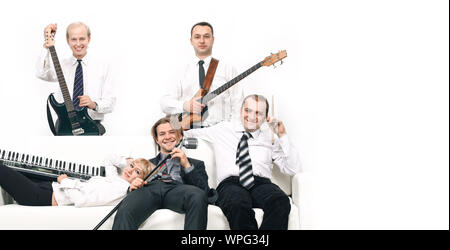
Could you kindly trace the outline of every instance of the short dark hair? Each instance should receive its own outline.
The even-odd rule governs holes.
[[[214,35],[214,31],[212,25],[210,23],[206,22],[199,22],[192,26],[191,31],[191,36],[192,38],[193,29],[197,26],[206,26],[210,27],[212,34],[213,35]]]
[[[244,102],[245,103],[247,99],[251,98],[256,101],[259,102],[261,101],[262,102],[264,101],[266,105],[266,110],[265,108],[266,114],[265,112],[265,117],[267,117],[269,109],[269,104],[267,100],[264,96],[255,94],[251,94],[253,95],[249,95],[246,97],[244,99],[241,106],[241,111],[244,106]]]
[[[152,136],[154,140],[154,141],[157,145],[159,151],[160,150],[160,146],[157,143],[157,137],[158,139],[157,131],[157,127],[162,124],[168,123],[172,125],[171,121],[170,116],[166,116],[160,119],[152,126],[151,130]],[[181,129],[176,129],[174,130],[178,130],[181,136],[183,136],[183,130]]]

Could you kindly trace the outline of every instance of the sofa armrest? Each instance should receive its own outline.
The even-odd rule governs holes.
[[[302,208],[301,198],[300,195],[302,180],[303,175],[300,173],[298,173],[292,177],[292,183],[291,181],[292,187],[291,187],[292,192],[291,195],[292,199],[292,203],[297,207],[298,215],[297,214],[299,221],[299,225],[303,225],[302,224],[302,221],[301,216],[303,212],[301,208]],[[299,230],[302,227],[300,226]]]
[[[10,195],[0,187],[0,206],[2,205],[13,204],[14,202],[14,201]]]
[[[301,173],[297,173],[297,174],[293,176],[292,181],[292,200],[295,205],[299,206],[300,204],[300,191],[301,177]]]

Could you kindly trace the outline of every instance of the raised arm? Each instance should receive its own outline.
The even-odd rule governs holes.
[[[57,26],[56,24],[50,24],[45,27],[44,32],[44,43],[43,48],[40,54],[36,63],[36,77],[44,81],[57,82],[57,78],[52,61],[49,50],[48,48],[54,44],[54,35],[56,34]]]

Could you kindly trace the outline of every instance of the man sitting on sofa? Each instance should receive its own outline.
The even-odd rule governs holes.
[[[300,170],[300,162],[297,152],[287,137],[286,130],[282,122],[267,116],[269,105],[265,97],[258,95],[250,95],[245,98],[241,107],[241,121],[229,122],[223,122],[211,127],[190,130],[185,132],[185,136],[198,137],[212,143],[214,149],[217,172],[218,191],[219,196],[216,204],[221,208],[228,220],[231,230],[258,229],[253,208],[262,208],[264,212],[263,220],[260,229],[288,229],[288,218],[291,208],[288,196],[276,185],[271,182],[273,163],[277,165],[283,173],[293,176]],[[269,129],[262,130],[261,127],[266,120],[276,135],[272,144],[272,135]]]
[[[114,219],[113,230],[138,229],[141,224],[158,209],[166,208],[179,213],[185,213],[185,221],[184,228],[192,230],[204,230],[207,226],[207,205],[208,207],[207,195],[209,191],[208,178],[203,161],[188,158],[182,150],[176,147],[180,142],[183,136],[182,130],[177,130],[172,127],[169,118],[161,118],[152,126],[152,136],[157,145],[160,152],[156,157],[150,160],[156,166],[167,157],[171,157],[166,163],[165,169],[152,176],[138,188],[128,194],[121,204]]]

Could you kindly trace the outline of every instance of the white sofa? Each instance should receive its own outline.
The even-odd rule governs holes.
[[[128,155],[134,157],[153,158],[156,154],[155,146],[151,136],[129,137],[106,136],[102,137],[46,137],[16,137],[0,141],[0,148],[23,153],[27,153],[50,158],[88,164],[94,166],[102,165],[104,160],[112,154]],[[107,206],[80,208],[72,206],[60,206],[54,207],[50,206],[40,207],[17,205],[4,190],[0,190],[0,229],[76,229],[89,230],[94,228],[111,210],[114,206]],[[299,176],[290,177],[282,175],[274,166],[274,182],[280,186],[291,198],[291,211],[289,217],[288,229],[300,229],[299,198]],[[140,229],[184,229],[184,214],[180,214],[167,209],[159,209],[141,225]],[[204,160],[209,178],[209,186],[216,189],[215,170],[215,164],[211,146],[206,142],[199,140],[198,149],[186,150],[187,156]],[[208,213],[208,230],[227,230],[229,226],[226,218],[219,207],[209,204]],[[114,214],[103,225],[100,229],[112,229]],[[254,209],[259,226],[261,224],[263,213],[262,209]]]

